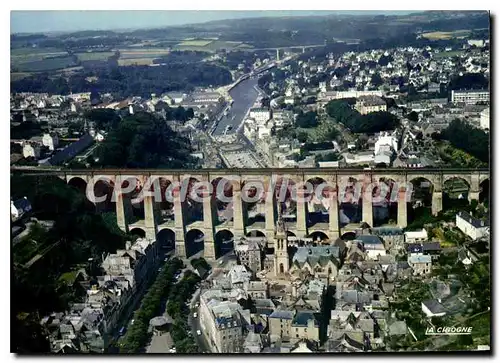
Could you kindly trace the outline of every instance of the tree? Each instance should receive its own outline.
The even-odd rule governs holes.
[[[318,125],[318,121],[317,112],[315,111],[309,111],[305,113],[301,110],[297,116],[296,123],[298,127],[307,128],[315,127]]]
[[[417,122],[418,120],[418,113],[414,111],[410,112],[407,116],[407,118],[411,121]]]
[[[449,141],[453,146],[470,154],[483,162],[489,162],[489,156],[490,152],[489,143],[489,135],[482,130],[476,128],[462,120],[454,119],[449,125],[441,134],[443,138]]]
[[[375,73],[372,75],[371,82],[374,87],[378,87],[382,85],[383,85],[383,80],[379,74],[377,73]]]
[[[302,143],[306,142],[308,138],[308,134],[305,132],[298,132],[296,137],[298,141]]]
[[[188,140],[171,130],[167,123],[148,113],[138,113],[126,117],[113,129],[109,133],[98,149],[99,165],[110,167],[149,168],[154,167],[181,168],[192,167],[196,164],[196,160],[190,156],[191,148]],[[180,107],[173,111],[185,118],[184,108]]]

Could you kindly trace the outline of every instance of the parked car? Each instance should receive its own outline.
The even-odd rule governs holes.
[[[201,334],[201,330],[197,330],[196,332],[199,337]]]
[[[193,315],[194,318],[197,318],[198,315],[196,311]]]

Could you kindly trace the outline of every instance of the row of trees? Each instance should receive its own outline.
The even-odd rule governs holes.
[[[188,269],[184,274],[183,278],[170,293],[167,305],[167,312],[174,320],[171,330],[171,335],[176,347],[177,353],[199,353],[198,348],[192,336],[187,333],[191,330],[188,324],[187,318],[190,313],[189,306],[189,300],[196,290],[201,280],[200,277]],[[200,260],[199,263],[204,264]]]
[[[352,99],[331,100],[326,106],[326,111],[328,115],[343,124],[353,132],[356,133],[374,133],[382,131],[391,130],[395,129],[399,124],[398,118],[390,113],[386,112],[374,112],[364,115],[362,115],[354,109],[351,106],[353,102]]]
[[[174,276],[182,268],[183,264],[181,260],[177,258],[173,258],[167,262],[165,267],[158,276],[156,280],[143,298],[140,308],[134,314],[134,323],[130,328],[120,346],[120,353],[140,353],[151,339],[148,333],[149,323],[152,318],[161,314],[164,301],[165,301],[171,291],[174,284]]]

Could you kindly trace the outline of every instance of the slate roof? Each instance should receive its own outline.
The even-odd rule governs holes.
[[[291,311],[287,310],[275,310],[269,317],[269,318],[284,319],[290,320],[293,319],[294,315],[295,314]]]
[[[328,340],[326,346],[327,344],[327,351],[330,352],[359,351],[364,351],[364,344],[354,339],[345,333],[337,338]]]
[[[441,249],[440,242],[431,242],[429,243],[425,243],[422,245],[424,253],[426,251],[441,251]]]
[[[83,136],[76,142],[72,143],[49,159],[48,162],[51,165],[57,165],[61,164],[70,159],[75,157],[77,155],[82,151],[91,145],[94,141],[91,135],[88,134]]]
[[[395,235],[404,235],[404,233],[403,229],[394,227],[378,227],[372,229],[372,233],[376,235],[384,236]]]
[[[423,246],[420,244],[409,244],[407,247],[407,252],[410,253],[423,253]]]
[[[396,321],[389,325],[389,330],[388,334],[391,336],[400,335],[406,335],[407,331],[407,326],[405,322],[403,321]]]
[[[305,327],[309,324],[308,323],[309,320],[313,320],[316,327],[317,325],[318,327],[318,323],[312,311],[299,311],[301,312],[297,312],[292,322],[292,326],[301,326]]]
[[[432,260],[430,255],[412,255],[408,257],[408,263],[413,263],[411,264],[420,263],[431,263],[431,259]]]
[[[439,301],[435,299],[430,299],[432,300],[427,300],[422,302],[422,304],[426,306],[428,310],[432,312],[433,314],[437,314],[441,313],[446,312],[445,308],[443,306]]]
[[[459,217],[463,219],[476,228],[480,228],[489,227],[489,222],[487,221],[483,221],[479,219],[473,217],[468,213],[464,211],[460,211],[457,215]]]
[[[381,241],[380,237],[373,235],[360,235],[356,237],[356,241],[357,240],[361,241],[364,245],[375,244],[383,244],[382,239]]]
[[[339,257],[339,246],[308,246],[306,247],[299,247],[293,257],[293,261],[304,262],[306,261],[308,257],[312,256],[316,257],[323,256],[333,256],[337,258]]]

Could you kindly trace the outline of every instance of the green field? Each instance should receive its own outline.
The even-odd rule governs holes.
[[[20,48],[11,50],[11,64],[14,66],[25,63],[41,61],[47,58],[58,56],[63,56],[68,54],[67,52],[59,49],[53,48],[41,48],[43,49],[35,48]]]
[[[112,52],[86,52],[82,53],[75,53],[75,54],[81,62],[82,61],[105,61],[115,53]]]
[[[72,67],[76,65],[72,56],[56,58],[50,58],[39,60],[26,62],[15,64],[15,66],[19,72],[38,72],[56,70]]]
[[[437,58],[435,59],[442,58],[451,57],[460,56],[465,53],[464,52],[459,50],[457,51],[447,51],[438,53],[433,55],[433,58]]]
[[[208,40],[193,40],[183,41],[177,44],[174,48],[177,50],[189,50],[194,51],[215,52],[222,49],[230,50],[252,48],[254,48],[250,45],[235,41],[230,41],[212,40],[206,39]]]
[[[14,72],[12,73],[11,74],[11,81],[14,81],[22,79],[27,77],[31,75],[30,73],[26,72]]]
[[[166,48],[125,48],[123,49],[119,49],[120,55],[120,60],[129,59],[141,59],[150,58],[151,60],[157,58],[164,56],[170,53],[170,50]]]
[[[208,46],[211,42],[212,44],[213,40],[185,40],[178,44],[178,46],[188,46],[203,47]]]

